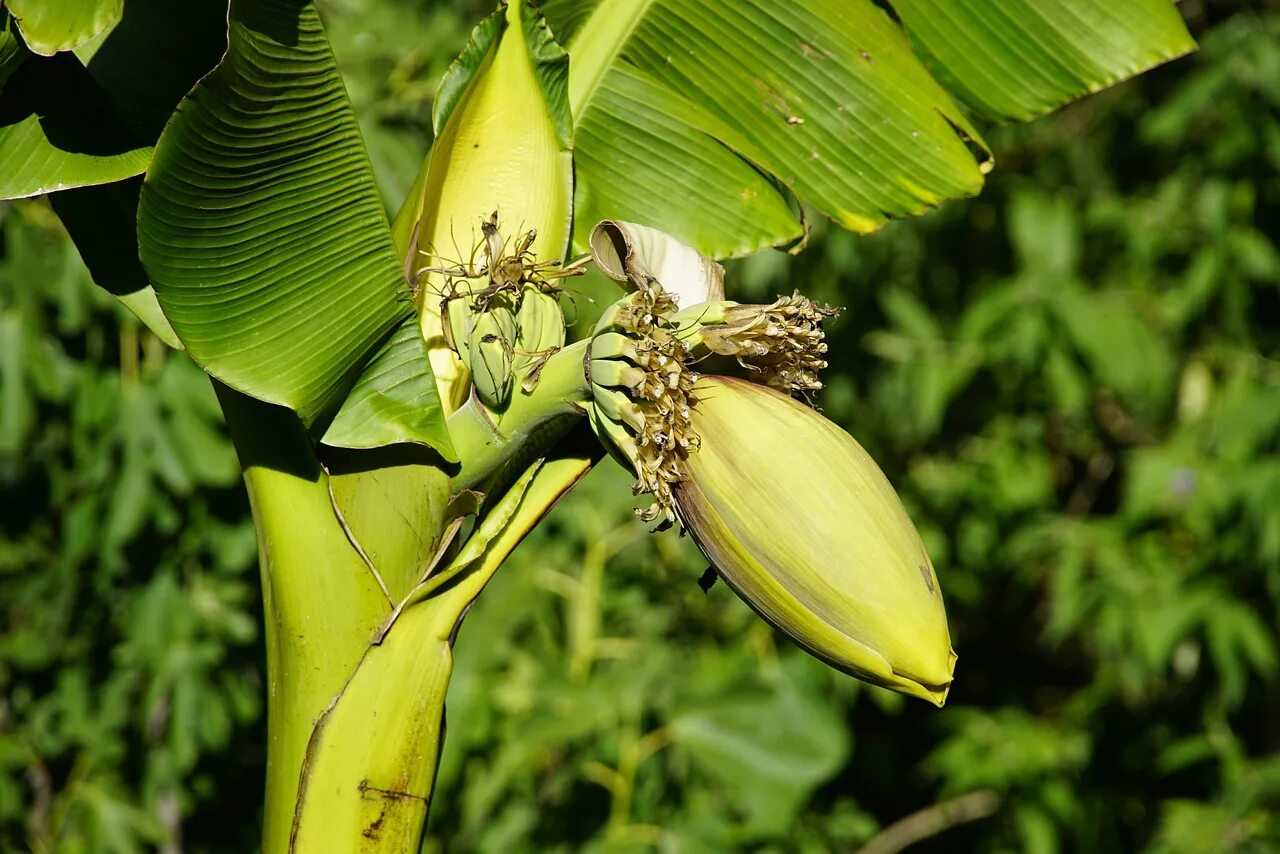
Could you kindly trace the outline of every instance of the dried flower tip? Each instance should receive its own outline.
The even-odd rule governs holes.
[[[695,350],[735,358],[743,368],[758,376],[750,376],[753,380],[792,394],[802,394],[822,388],[817,374],[827,366],[822,321],[839,313],[837,309],[814,302],[797,291],[790,296],[781,296],[771,305],[727,305],[714,314],[715,322],[698,325]]]

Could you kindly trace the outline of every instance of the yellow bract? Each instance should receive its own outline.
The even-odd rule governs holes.
[[[702,441],[685,462],[687,477],[672,488],[681,520],[728,583],[761,615],[815,655],[842,670],[879,685],[942,705],[946,698],[955,661],[936,575],[919,535],[888,480],[855,440],[814,410],[772,389],[734,378],[704,377],[695,386],[692,425]]]
[[[516,235],[535,228],[538,233],[530,249],[542,259],[560,258],[568,241],[572,209],[572,155],[559,137],[537,76],[522,16],[534,14],[523,2],[511,2],[506,11],[505,29],[454,108],[432,150],[423,189],[423,207],[418,232],[416,268],[466,262],[481,238],[480,226],[496,209],[505,234]],[[450,412],[465,396],[466,370],[443,338],[439,302],[446,283],[443,274],[429,274],[420,281],[422,329],[445,409]]]

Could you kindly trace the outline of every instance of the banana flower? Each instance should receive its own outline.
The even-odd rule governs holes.
[[[637,474],[636,492],[652,495],[653,505],[637,513],[646,520],[682,526],[692,537],[725,581],[760,615],[816,657],[855,677],[942,706],[949,690],[955,659],[936,573],[916,529],[886,477],[853,437],[789,394],[804,395],[818,388],[817,371],[825,365],[820,321],[834,312],[795,293],[767,306],[742,306],[719,299],[680,308],[673,293],[686,300],[699,289],[684,281],[669,293],[639,258],[627,259],[626,223],[603,223],[596,232],[617,255],[601,268],[624,271],[633,291],[605,312],[595,330],[586,364],[592,392],[589,416],[593,428],[611,453]],[[718,367],[740,375],[699,375],[693,368],[718,357]]]

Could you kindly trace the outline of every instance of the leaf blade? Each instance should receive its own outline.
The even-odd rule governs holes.
[[[457,462],[428,358],[421,336],[417,319],[411,316],[401,324],[366,368],[325,433],[322,441],[331,446],[357,449],[372,448],[401,443],[423,444],[434,449],[450,462]]]
[[[0,176],[0,198],[24,198],[71,188],[104,184],[127,179],[145,171],[152,150],[132,134],[78,59],[68,53],[52,57],[29,55],[13,69],[0,98],[0,163],[5,164]]]
[[[410,310],[390,231],[349,101],[314,4],[291,0],[232,4],[227,57],[188,96],[159,141],[139,204],[140,255],[167,316],[196,362],[223,382],[254,397],[294,409],[308,425],[337,407],[367,362]]]
[[[74,49],[100,34],[119,21],[123,10],[123,0],[7,0],[6,5],[15,18],[28,46],[33,52],[47,56]]]
[[[714,115],[715,121],[697,120],[693,125],[842,225],[859,233],[874,230],[890,219],[923,213],[947,199],[975,195],[991,165],[990,152],[951,96],[966,90],[940,67],[941,83],[918,60],[901,27],[870,0],[745,0],[733,4],[711,0],[550,0],[543,9],[561,33],[572,33],[570,95],[578,130],[579,181],[588,189],[614,184],[627,188],[591,208],[593,217],[653,223],[660,209],[679,222],[687,194],[666,191],[668,185],[686,191],[692,184],[679,170],[648,162],[627,170],[612,168],[617,150],[590,129],[596,112],[611,99],[606,82],[619,68],[651,75],[664,89],[689,98]],[[1171,57],[1191,44],[1169,0],[1137,0],[1143,11],[1113,10],[1111,71],[1095,63],[1081,71],[1075,95],[1099,88]],[[993,5],[982,0],[951,0],[950,5],[972,7],[978,17],[1009,16],[1026,7],[1053,13],[1037,19],[1052,41],[1082,42],[1091,56],[1100,50],[1072,18],[1078,5],[1039,0]],[[658,224],[705,253],[723,257],[728,252],[684,222],[675,229]],[[1061,59],[1052,50],[1013,70],[1008,79],[1036,74]],[[1156,47],[1161,31],[1143,23],[1147,12],[1179,43],[1174,50]],[[933,4],[918,0],[890,1],[895,8],[927,17]],[[704,168],[705,189],[728,198],[733,188]],[[643,120],[629,124],[636,139],[650,145]],[[1104,0],[1086,0],[1087,11],[1105,8]],[[650,173],[666,168],[656,185]],[[787,242],[779,230],[773,243]]]
[[[900,29],[869,2],[750,0],[732,5],[655,0],[628,4],[626,10],[602,3],[579,28],[570,49],[578,63],[571,67],[575,119],[586,132],[578,144],[581,182],[590,187],[609,182],[632,183],[656,195],[669,211],[680,211],[690,182],[675,173],[676,193],[631,174],[608,174],[597,164],[609,162],[595,150],[605,146],[590,131],[596,113],[607,109],[618,93],[610,91],[610,70],[625,66],[647,75],[668,92],[688,94],[704,112],[693,126],[725,147],[714,168],[700,170],[709,190],[726,199],[737,190],[726,179],[734,163],[760,169],[802,199],[854,231],[872,231],[892,217],[920,213],[951,197],[972,195],[979,189],[990,158],[976,131],[913,56]],[[663,227],[701,251],[724,257],[727,236]],[[778,245],[796,239],[795,217],[771,221],[768,241],[756,234],[738,242],[748,245]],[[651,222],[655,216],[620,198],[616,208],[595,211],[608,217]],[[751,44],[750,52],[724,49],[728,44]],[[971,143],[981,152],[976,160],[969,148]]]
[[[637,69],[621,66],[611,69],[598,84],[597,107],[588,111],[577,127],[574,246],[585,247],[594,224],[625,210],[632,221],[665,230],[715,257],[735,257],[800,238],[804,230],[786,195],[763,174],[705,130],[716,121],[696,103],[664,87]],[[620,171],[626,180],[615,178]]]
[[[1065,3],[1054,0],[1012,0],[997,4],[972,0],[890,0],[927,64],[959,98],[987,117],[1006,120],[1028,120],[1073,99],[1112,85],[1196,48],[1176,8],[1166,0],[1132,0],[1122,4],[1101,0]]]

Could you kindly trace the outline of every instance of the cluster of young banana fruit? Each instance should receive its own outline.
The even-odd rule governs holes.
[[[680,256],[689,248],[670,244],[670,237],[633,224],[607,221],[597,226],[593,248],[598,266],[630,288],[630,293],[604,311],[593,332],[588,360],[588,376],[591,386],[590,424],[608,449],[637,474],[636,492],[653,496],[652,506],[636,511],[645,522],[660,521],[660,528],[683,521],[671,490],[687,478],[687,461],[701,443],[693,421],[700,395],[694,391],[702,376],[737,376],[803,399],[822,387],[817,373],[826,367],[822,322],[837,312],[796,293],[766,305],[745,305],[723,299],[722,268],[696,254]],[[662,246],[658,269],[653,269],[654,253],[645,247]]]
[[[505,409],[517,385],[526,394],[534,388],[547,361],[565,345],[566,329],[560,302],[560,280],[586,272],[585,261],[562,268],[559,260],[538,261],[530,249],[538,236],[535,230],[526,231],[509,249],[495,213],[481,225],[484,262],[425,268],[420,273],[438,273],[445,278],[440,297],[440,313],[445,341],[457,355],[469,375],[477,399],[492,411]]]

